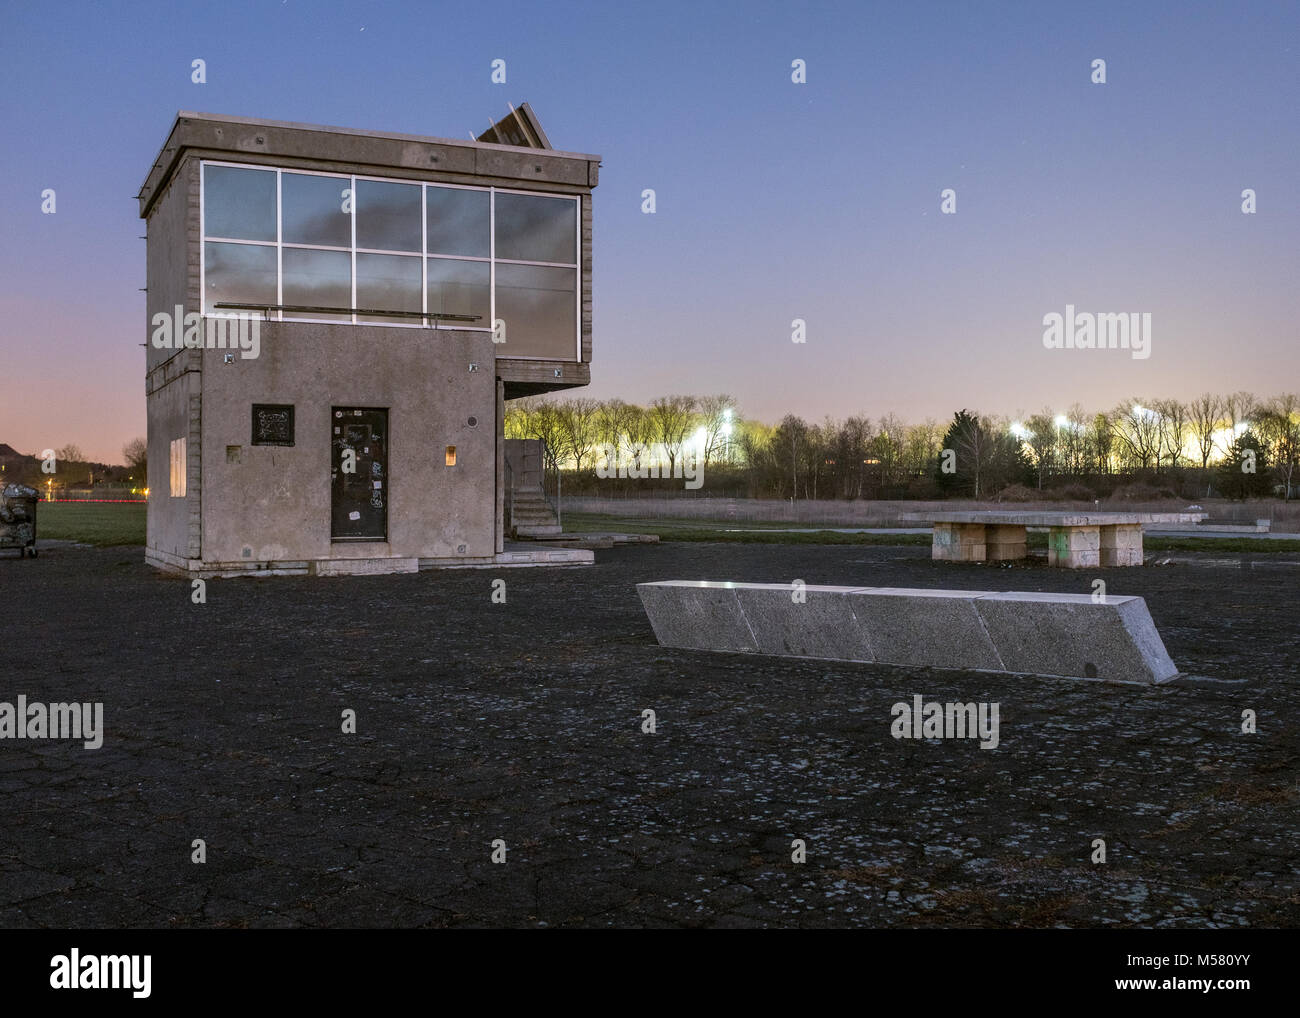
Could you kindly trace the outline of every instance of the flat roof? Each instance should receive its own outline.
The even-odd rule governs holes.
[[[283,158],[350,164],[358,166],[513,181],[537,181],[587,189],[596,186],[600,155],[418,135],[186,111],[179,112],[138,193],[141,218],[147,215],[154,198],[161,193],[186,149],[202,149],[254,157],[253,162]]]

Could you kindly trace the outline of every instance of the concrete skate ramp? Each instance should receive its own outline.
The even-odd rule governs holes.
[[[1032,674],[1152,684],[1169,681],[1178,675],[1141,597],[1027,592],[1001,592],[672,580],[636,585],[659,644],[678,648],[950,669]]]

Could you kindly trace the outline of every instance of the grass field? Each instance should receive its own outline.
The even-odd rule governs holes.
[[[37,506],[37,538],[72,540],[99,546],[128,545],[144,545],[146,536],[146,506],[142,504],[113,504],[62,502],[42,503]]]
[[[737,523],[687,520],[643,520],[591,514],[565,513],[563,519],[565,530],[575,532],[618,531],[657,534],[662,541],[774,544],[927,546],[931,540],[928,534],[847,534],[826,530],[794,534],[783,529],[794,524],[745,523],[743,532],[735,530]],[[37,513],[37,538],[73,540],[99,546],[145,544],[146,513],[144,504],[55,503],[40,503]],[[1182,538],[1147,535],[1144,544],[1146,551],[1195,551],[1293,553],[1300,552],[1300,540],[1264,540],[1241,536],[1218,538]],[[1046,548],[1046,533],[1029,533],[1028,546],[1041,550]]]

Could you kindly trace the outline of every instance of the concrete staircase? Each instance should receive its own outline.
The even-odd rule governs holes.
[[[518,538],[534,538],[559,536],[563,531],[554,512],[540,489],[534,488],[526,488],[514,490],[511,526],[512,535]]]

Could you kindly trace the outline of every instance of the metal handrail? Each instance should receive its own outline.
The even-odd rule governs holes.
[[[456,321],[479,321],[482,315],[466,315],[446,313],[417,312],[364,308],[354,308],[326,306],[229,302],[217,302],[211,306],[220,309],[260,311],[267,312],[273,311],[305,313],[357,314],[391,317]]]

